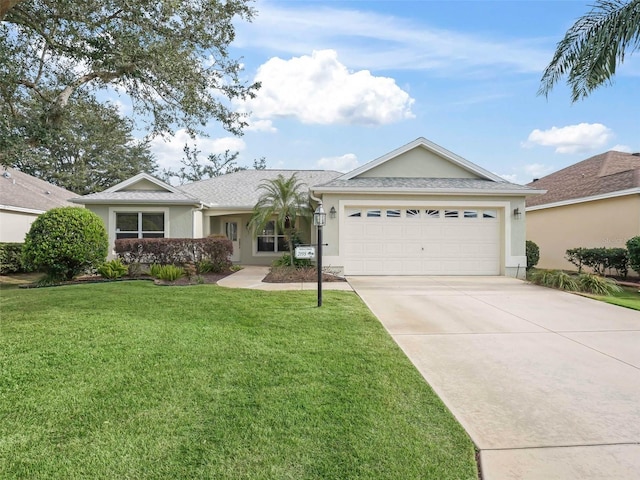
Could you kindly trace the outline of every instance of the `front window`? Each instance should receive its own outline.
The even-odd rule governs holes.
[[[279,232],[278,232],[274,221],[269,221],[261,231],[257,234],[257,252],[266,252],[271,253],[284,252],[288,251],[288,245],[285,236]]]
[[[164,238],[165,234],[164,212],[118,212],[116,215],[116,239],[139,238]]]

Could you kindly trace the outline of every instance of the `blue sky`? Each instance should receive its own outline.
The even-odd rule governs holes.
[[[263,87],[254,101],[234,107],[250,113],[250,126],[242,137],[232,138],[217,125],[208,127],[209,138],[198,138],[198,146],[204,155],[229,149],[240,151],[239,164],[251,165],[254,158],[266,157],[268,168],[350,170],[422,136],[509,180],[522,184],[609,149],[640,152],[640,102],[637,89],[640,78],[640,52],[628,57],[609,87],[598,89],[586,99],[572,105],[568,88],[562,82],[552,91],[548,99],[536,95],[542,73],[554,53],[555,46],[575,20],[589,10],[591,1],[284,1],[264,0],[255,3],[257,14],[252,23],[239,23],[230,55],[243,58],[245,80],[262,80]],[[179,131],[171,142],[154,139],[153,148],[162,167],[178,164],[186,136]]]

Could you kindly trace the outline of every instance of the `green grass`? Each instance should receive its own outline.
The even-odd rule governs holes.
[[[265,292],[225,289],[217,286],[159,287],[146,282],[118,282],[38,289],[3,291],[0,298],[0,478],[59,479],[172,478],[207,479],[477,479],[474,448],[466,434],[373,316],[353,293],[327,291],[322,309],[315,308],[315,292]]]
[[[640,310],[640,294],[637,288],[623,287],[621,292],[615,293],[610,296],[601,296],[595,297],[599,300],[609,303],[637,310]]]

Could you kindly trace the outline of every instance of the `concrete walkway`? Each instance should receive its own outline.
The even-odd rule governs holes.
[[[280,290],[317,290],[317,282],[283,283],[264,283],[262,281],[269,271],[269,267],[265,266],[244,266],[241,270],[218,281],[217,284],[224,287],[233,288],[242,288],[273,291]],[[351,291],[353,290],[348,282],[323,282],[322,286],[323,290],[342,290]]]
[[[506,277],[348,277],[350,283],[464,427],[480,450],[481,467],[484,480],[640,479],[640,312],[537,286]]]

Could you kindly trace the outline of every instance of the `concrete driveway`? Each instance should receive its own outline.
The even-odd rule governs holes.
[[[537,286],[506,277],[349,277],[348,281],[385,327],[467,431],[479,449],[484,480],[529,479],[640,479],[640,312]]]

